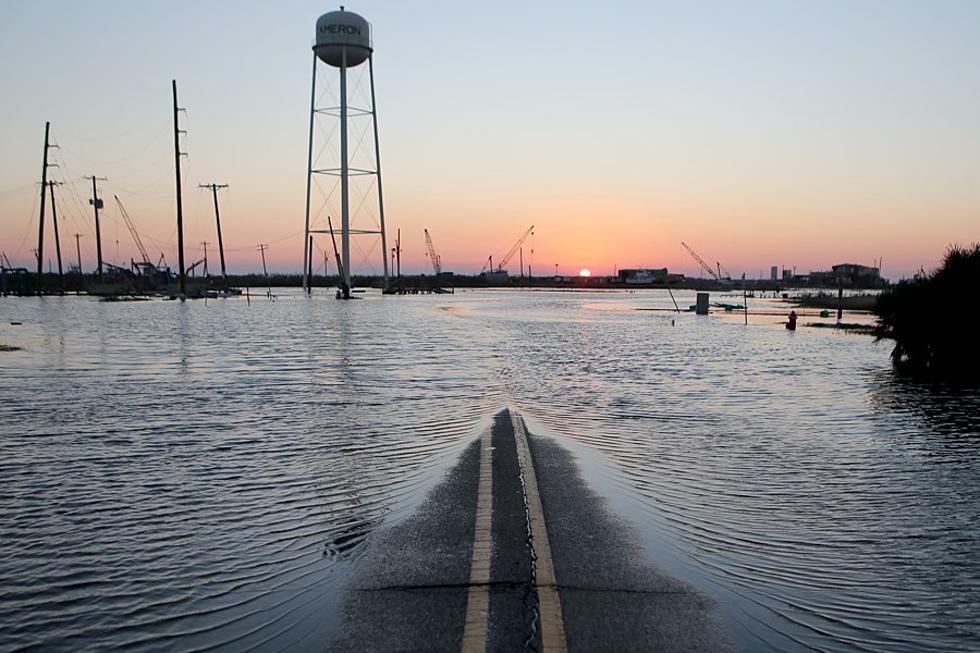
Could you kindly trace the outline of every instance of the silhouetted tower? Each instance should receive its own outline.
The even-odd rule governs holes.
[[[310,240],[310,233],[327,233],[332,230],[310,229],[311,188],[314,174],[334,175],[340,179],[341,245],[341,296],[349,299],[351,284],[351,235],[381,234],[381,257],[386,287],[388,283],[388,268],[379,146],[373,72],[373,50],[370,24],[362,17],[341,7],[339,11],[327,12],[317,20],[313,60],[305,221],[303,283],[306,292],[310,291],[309,269],[312,255]],[[378,204],[379,230],[351,227],[350,177],[374,174],[376,178]],[[374,140],[374,169],[352,168],[349,161],[348,124],[351,119],[364,118],[370,116]],[[335,167],[318,167],[314,159],[314,136],[317,115],[335,118],[339,121],[339,164]],[[370,93],[370,108],[360,108],[348,105],[348,70],[359,66],[368,62]],[[317,69],[320,61],[339,71],[339,106],[318,106],[317,85]]]

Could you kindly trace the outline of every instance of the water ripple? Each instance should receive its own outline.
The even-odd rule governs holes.
[[[975,393],[902,381],[887,368],[887,347],[865,338],[804,329],[794,334],[762,321],[746,328],[732,316],[699,317],[631,310],[672,304],[658,293],[483,293],[342,302],[283,295],[279,301],[99,303],[82,298],[0,299],[0,321],[15,311],[21,326],[4,336],[22,350],[2,354],[6,398],[0,405],[0,649],[261,650],[268,648],[317,649],[337,622],[336,597],[379,529],[406,517],[504,402],[519,406],[535,430],[553,434],[593,463],[587,478],[637,525],[653,558],[716,596],[743,650],[977,650],[980,646],[980,564],[974,551],[980,535],[980,402]]]

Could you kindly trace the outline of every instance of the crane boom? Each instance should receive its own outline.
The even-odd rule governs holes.
[[[496,269],[497,272],[501,272],[510,260],[518,250],[527,238],[529,236],[533,234],[534,225],[532,224],[521,236],[506,255],[500,259]]]
[[[682,241],[681,244],[688,252],[710,276],[716,280],[720,280],[720,275],[714,271],[715,270],[690,247]]]
[[[144,263],[151,264],[151,262],[134,224],[127,212],[118,196],[114,194],[114,198],[119,208],[121,214],[129,230],[132,235],[140,253]]]
[[[441,260],[439,256],[436,252],[428,230],[424,228],[425,239],[429,257],[435,274],[437,275],[441,274]]]

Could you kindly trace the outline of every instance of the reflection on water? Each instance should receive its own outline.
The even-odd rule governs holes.
[[[0,579],[0,649],[33,644],[58,651],[125,645],[151,650],[223,645],[241,651],[273,640],[277,646],[315,646],[332,626],[337,589],[377,526],[409,513],[446,464],[479,433],[501,400],[478,367],[461,365],[443,351],[478,347],[459,320],[433,321],[409,303],[362,301],[357,306],[331,301],[228,302],[108,304],[73,298],[2,302],[3,314],[23,317],[21,330],[7,335],[26,349],[2,360],[5,390],[0,415],[5,434],[0,443]],[[424,342],[392,335],[425,329]],[[63,336],[65,348],[51,345]]]
[[[876,411],[885,416],[903,417],[914,431],[926,437],[940,435],[959,440],[964,438],[977,440],[980,435],[980,387],[961,387],[939,383],[924,382],[894,374],[890,372],[876,375],[875,384],[871,392],[871,401]]]
[[[370,298],[347,303],[281,294],[280,301],[98,303],[84,298],[0,299],[0,323],[25,322],[3,331],[5,342],[25,350],[0,354],[5,390],[0,407],[0,580],[0,649],[36,644],[55,651],[130,645],[143,649],[317,647],[334,623],[338,591],[378,529],[407,515],[505,401],[523,409],[533,429],[550,432],[580,453],[589,480],[638,526],[654,559],[716,596],[743,649],[976,650],[980,645],[980,563],[975,554],[980,528],[980,400],[975,392],[915,384],[892,375],[886,346],[868,337],[805,329],[793,334],[778,326],[780,305],[745,328],[739,315],[698,316],[632,309],[672,307],[670,297],[656,293],[481,293],[446,297]]]

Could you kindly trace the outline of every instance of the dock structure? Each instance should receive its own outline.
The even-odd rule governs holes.
[[[734,649],[716,614],[713,602],[688,584],[668,576],[648,562],[628,524],[610,513],[582,478],[572,455],[552,439],[529,434],[521,416],[510,408],[497,413],[490,428],[463,452],[458,463],[413,516],[379,533],[344,592],[343,623],[328,650],[386,651],[394,650],[495,651],[501,650],[580,651],[607,650],[726,651]]]

